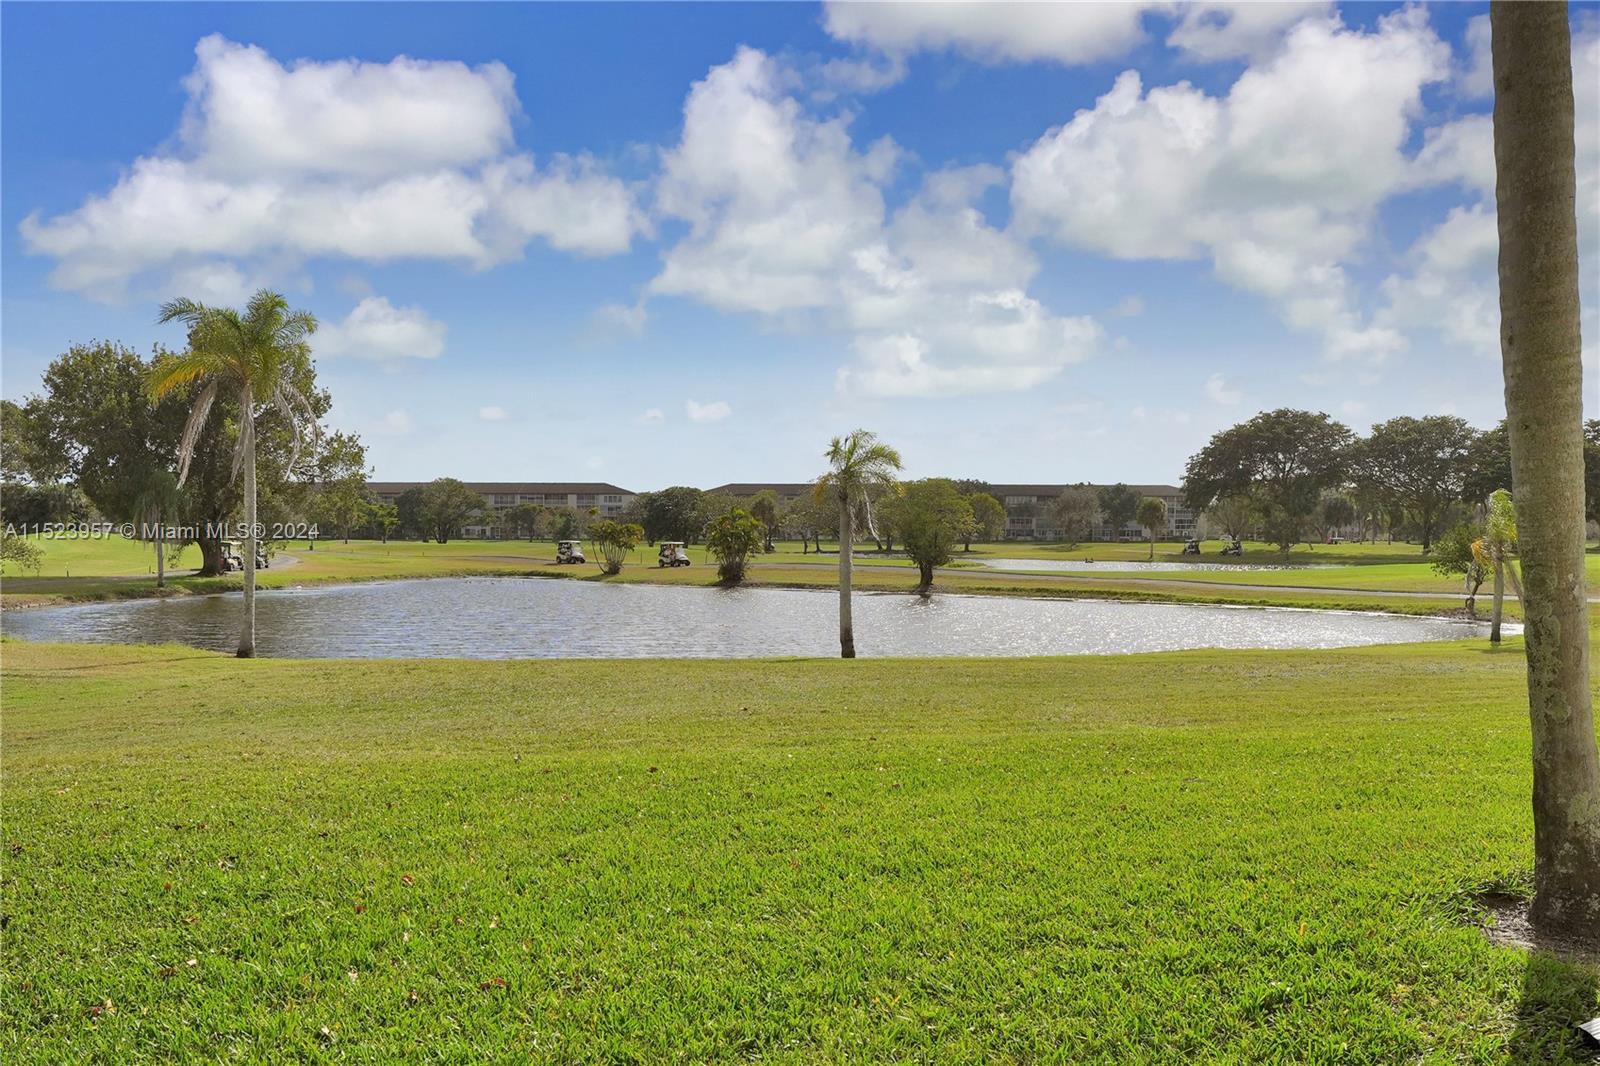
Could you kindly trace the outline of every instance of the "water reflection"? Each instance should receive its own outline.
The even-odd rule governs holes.
[[[838,599],[833,592],[763,589],[726,590],[523,578],[466,578],[399,581],[260,592],[257,601],[259,654],[283,657],[474,658],[836,656]],[[1345,612],[940,595],[925,600],[910,595],[856,595],[856,641],[861,655],[892,656],[1110,654],[1190,648],[1315,648],[1466,638],[1485,628],[1458,621]],[[6,635],[38,640],[132,643],[178,642],[224,651],[236,646],[241,598],[234,594],[12,611],[0,617]]]

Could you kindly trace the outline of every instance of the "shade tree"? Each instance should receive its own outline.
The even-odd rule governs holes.
[[[1089,485],[1079,485],[1067,486],[1050,506],[1050,517],[1055,527],[1060,530],[1064,541],[1072,545],[1092,538],[1095,524],[1101,514],[1101,494]]]
[[[437,479],[421,487],[421,521],[428,534],[440,544],[444,544],[459,533],[468,520],[478,515],[484,508],[483,496],[458,479],[445,477]]]
[[[885,509],[889,514],[889,522],[897,532],[908,556],[918,566],[920,591],[927,591],[932,585],[936,568],[952,561],[955,545],[969,535],[974,525],[974,513],[970,503],[953,482],[946,479],[933,478],[903,483],[900,492]]]
[[[1140,495],[1123,482],[1099,488],[1097,495],[1098,510],[1111,530],[1113,539],[1120,539],[1126,526],[1135,522],[1140,499]]]
[[[971,542],[974,538],[988,542],[998,541],[1004,533],[1007,521],[1007,512],[999,500],[988,491],[969,492],[965,497],[973,513],[973,520],[963,544],[966,550],[971,551]]]
[[[1438,415],[1419,418],[1398,417],[1373,426],[1369,435],[1350,448],[1351,465],[1365,481],[1385,487],[1389,498],[1409,516],[1427,554],[1452,505],[1463,498],[1479,434],[1465,420],[1455,416]]]
[[[1299,541],[1324,491],[1343,483],[1353,434],[1347,427],[1323,413],[1279,408],[1215,434],[1204,448],[1187,462],[1182,493],[1190,507],[1203,511],[1219,498],[1246,494],[1254,501],[1258,523],[1270,541],[1286,552]]]

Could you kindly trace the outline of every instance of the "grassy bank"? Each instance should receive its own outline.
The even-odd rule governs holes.
[[[9,1063],[153,1057],[395,1060],[936,1059],[940,1061],[1579,1061],[1564,1027],[1596,1006],[1594,971],[1490,945],[1472,923],[1476,888],[1523,884],[1531,862],[1527,731],[1521,649],[1452,644],[1290,653],[1189,653],[1095,659],[711,662],[244,662],[187,649],[41,646],[4,643],[5,938],[0,1053]]]
[[[1004,543],[975,546],[939,575],[938,586],[949,591],[1384,610],[1436,614],[1461,607],[1459,582],[1436,575],[1413,547],[1408,562],[1396,562],[1396,549],[1380,545],[1326,547],[1292,554],[1292,561],[1341,562],[1329,569],[1156,572],[1118,571],[1116,563],[1146,553],[1142,545],[1093,545],[1092,557],[1105,565],[1092,573],[1000,573],[978,564],[986,558],[1081,558],[1087,549]],[[447,543],[323,541],[312,551],[301,542],[288,546],[258,578],[264,588],[379,579],[506,574],[600,578],[596,566],[555,567],[552,546],[544,541],[454,541]],[[7,574],[0,597],[6,607],[156,595],[150,551],[134,541],[45,541],[45,564],[38,574]],[[785,544],[758,559],[749,572],[751,584],[829,588],[836,583],[836,554],[801,553],[799,544]],[[689,549],[696,565],[685,569],[657,570],[652,549],[639,548],[617,580],[709,585],[717,580],[702,547]],[[856,569],[857,586],[868,590],[899,591],[915,587],[915,572],[903,559],[869,557]],[[238,589],[240,577],[199,578],[187,570],[171,576],[166,594],[210,593]],[[1600,589],[1600,556],[1591,557],[1591,579]],[[197,566],[199,557],[190,548],[183,562]],[[1398,598],[1384,593],[1426,594]]]

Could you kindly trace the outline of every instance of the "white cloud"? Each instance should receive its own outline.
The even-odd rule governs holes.
[[[170,290],[211,305],[240,305],[247,301],[254,288],[251,280],[233,263],[209,261],[196,263],[173,272],[170,281]]]
[[[657,425],[663,423],[665,419],[664,412],[658,408],[648,408],[636,420],[639,424],[646,425]]]
[[[413,427],[413,422],[409,413],[401,408],[386,413],[372,432],[385,436],[397,436],[409,434]]]
[[[510,73],[498,62],[478,66],[400,57],[388,63],[302,61],[286,67],[261,50],[212,35],[198,42],[196,68],[185,81],[187,104],[173,149],[137,159],[110,189],[62,216],[25,218],[20,229],[30,252],[54,258],[53,285],[115,298],[133,276],[163,267],[181,272],[217,260],[329,256],[377,262],[408,258],[457,260],[479,268],[517,257],[533,238],[581,255],[624,252],[641,222],[628,188],[587,159],[556,157],[541,169],[513,147],[511,129],[519,110]]]
[[[828,100],[840,94],[867,94],[880,91],[900,82],[907,75],[907,66],[903,55],[892,54],[873,57],[832,59],[822,64],[818,70],[819,88],[812,93],[817,100]]]
[[[595,310],[594,317],[595,323],[604,329],[634,336],[642,335],[648,320],[648,311],[642,303],[631,305],[608,303]]]
[[[388,361],[437,358],[444,350],[447,327],[417,307],[395,307],[384,297],[375,296],[362,299],[342,322],[323,324],[312,337],[313,349],[318,356],[355,358]]]
[[[1467,60],[1458,73],[1456,85],[1462,95],[1472,98],[1485,98],[1493,96],[1493,83],[1490,22],[1488,14],[1474,16],[1469,19],[1466,30]]]
[[[504,407],[496,405],[487,405],[479,408],[478,415],[479,420],[486,422],[498,422],[507,421],[510,416],[508,412]]]
[[[1492,119],[1488,114],[1464,116],[1425,131],[1423,145],[1413,161],[1407,184],[1416,186],[1455,183],[1472,192],[1492,197],[1495,184]]]
[[[1242,393],[1240,389],[1232,385],[1220,374],[1211,374],[1205,383],[1204,388],[1205,395],[1214,403],[1230,406],[1239,404],[1242,399]]]
[[[1141,296],[1134,294],[1126,297],[1113,307],[1110,313],[1118,317],[1134,317],[1140,315],[1145,310],[1145,301]]]
[[[1276,3],[1237,3],[1203,0],[1178,7],[1164,0],[1086,3],[984,2],[863,3],[828,0],[823,25],[834,38],[874,48],[897,60],[912,52],[950,50],[989,63],[1046,61],[1075,66],[1122,57],[1146,41],[1146,23],[1153,17],[1177,19],[1166,39],[1167,45],[1200,62],[1264,56],[1276,48],[1287,28],[1304,19],[1328,17],[1332,0],[1286,0]]]
[[[708,423],[721,421],[732,415],[732,407],[725,401],[715,401],[707,403],[700,403],[691,399],[685,401],[685,409],[687,417],[692,421],[698,423]]]
[[[891,53],[952,49],[984,61],[1025,61],[1048,60],[1068,64],[1081,64],[1122,55],[1144,39],[1143,18],[1150,5],[1135,3],[1038,3],[1000,2],[860,3],[830,1],[825,7],[824,26],[833,38],[867,45]]]
[[[1377,315],[1378,324],[1409,329],[1430,329],[1458,348],[1490,359],[1500,354],[1498,281],[1496,270],[1498,235],[1494,198],[1495,174],[1492,121],[1488,115],[1468,115],[1427,131],[1408,181],[1415,186],[1455,184],[1476,198],[1473,202],[1452,208],[1441,222],[1422,234],[1406,254],[1409,272],[1391,274],[1381,285],[1386,303]],[[1600,31],[1591,28],[1573,37],[1573,69],[1578,228],[1582,275],[1593,278],[1600,258]],[[1473,19],[1468,30],[1473,69],[1487,61],[1487,20]]]
[[[1306,20],[1294,27],[1273,59],[1248,67],[1225,96],[1212,96],[1186,82],[1145,90],[1137,71],[1125,71],[1095,106],[1046,134],[1014,161],[1011,197],[1019,228],[1074,246],[1121,258],[1209,258],[1222,281],[1272,299],[1290,326],[1322,335],[1327,357],[1380,359],[1405,343],[1396,331],[1362,323],[1343,264],[1358,252],[1370,231],[1377,204],[1410,181],[1412,165],[1403,152],[1426,85],[1445,77],[1449,55],[1418,8],[1409,8],[1380,19],[1376,32],[1349,31],[1333,21]]]
[[[598,470],[604,467],[605,461],[603,457],[597,456],[591,456],[585,460],[585,468],[591,470]]]
[[[1167,44],[1199,60],[1214,61],[1242,58],[1261,58],[1275,50],[1290,27],[1307,18],[1327,18],[1334,8],[1330,0],[1259,2],[1218,2],[1214,0],[1200,0],[1181,6],[1178,22],[1167,38]]]
[[[468,165],[498,155],[512,143],[511,123],[519,111],[511,73],[497,61],[473,68],[459,62],[421,61],[401,56],[387,64],[339,60],[327,62],[299,61],[286,69],[259,47],[236,44],[214,33],[197,43],[195,69],[183,82],[189,97],[179,138],[217,174],[251,178],[273,173],[293,176],[354,174],[379,179]]]
[[[842,389],[881,395],[928,395],[1031,387],[1088,355],[1103,339],[1093,318],[1056,316],[1025,291],[1039,265],[1025,243],[989,225],[975,202],[1005,175],[995,166],[957,168],[931,173],[913,198],[891,214],[885,206],[884,188],[892,181],[900,150],[885,139],[858,150],[843,119],[814,119],[791,94],[793,73],[754,49],[742,49],[729,64],[716,68],[689,93],[681,142],[667,153],[658,193],[659,210],[689,223],[689,234],[665,253],[663,269],[648,287],[652,294],[689,296],[717,309],[761,314],[779,325],[814,325],[847,333],[861,364],[837,375]]]

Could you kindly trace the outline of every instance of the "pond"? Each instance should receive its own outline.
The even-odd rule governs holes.
[[[258,594],[258,654],[281,657],[462,658],[670,657],[837,656],[837,594],[831,591],[694,588],[529,578],[466,578],[398,581],[264,591]],[[857,594],[853,602],[858,653],[868,656],[1112,654],[1192,648],[1315,648],[1457,639],[1486,633],[1485,627],[1455,620],[1351,612],[949,595]],[[0,618],[5,635],[34,640],[127,643],[179,642],[227,652],[236,645],[242,597],[234,594],[9,611]]]
[[[1025,571],[1120,572],[1272,571],[1290,571],[1324,569],[1336,564],[1265,564],[1257,563],[1146,561],[1107,559],[1090,562],[1092,556],[1078,559],[1009,559],[989,558],[974,560],[986,568]]]

